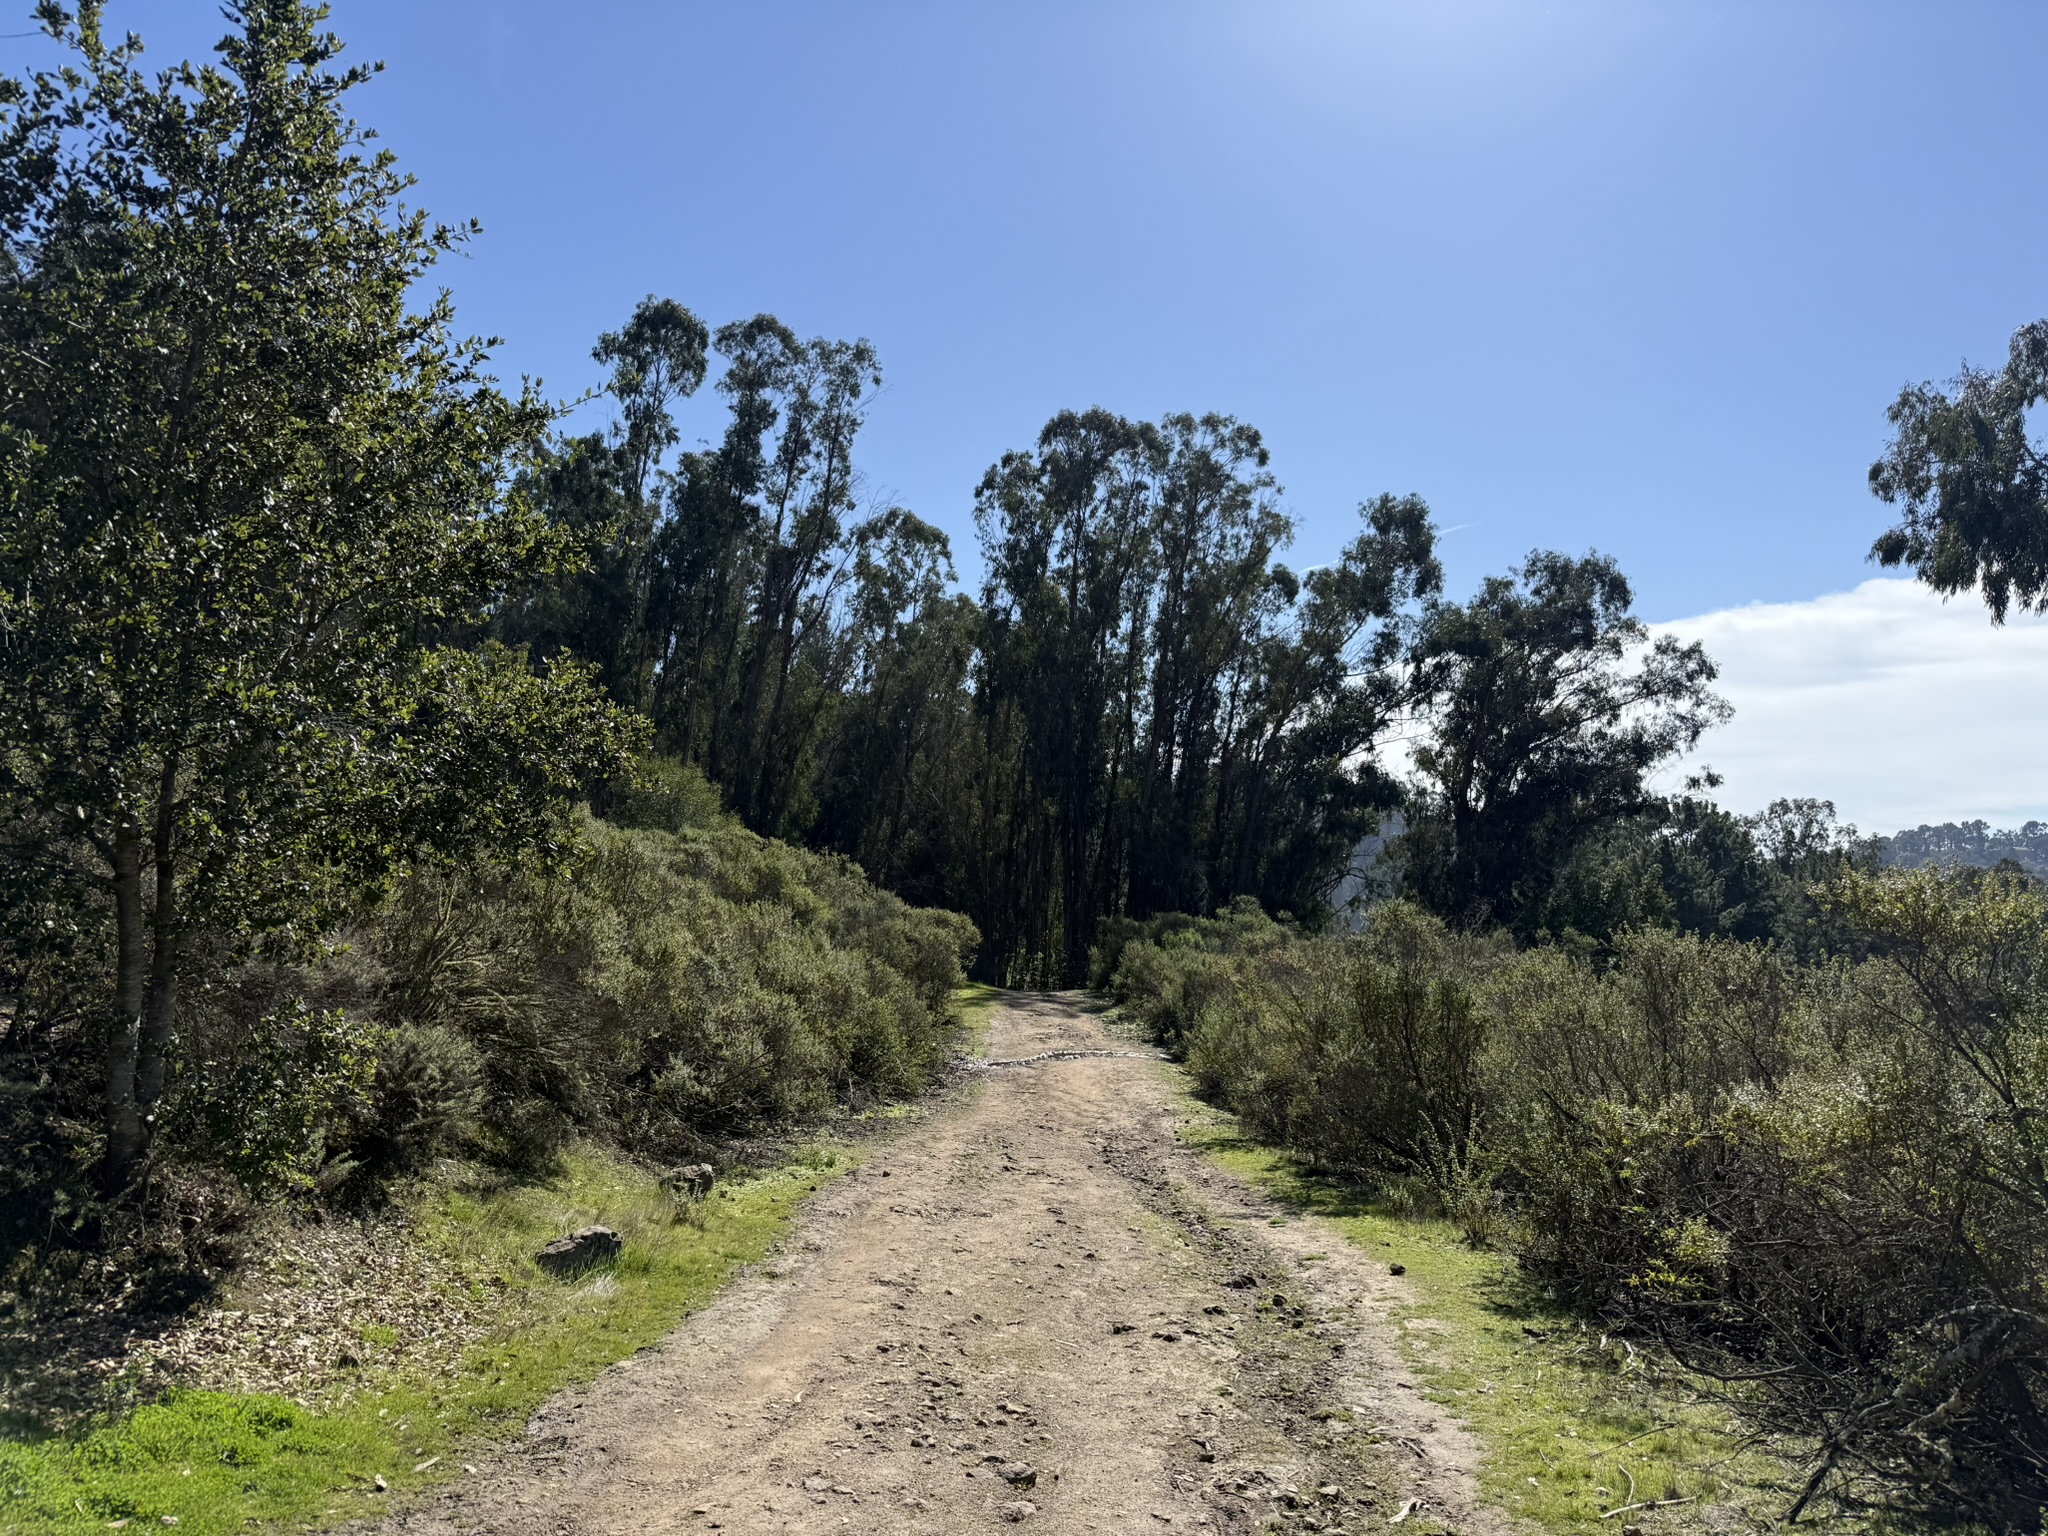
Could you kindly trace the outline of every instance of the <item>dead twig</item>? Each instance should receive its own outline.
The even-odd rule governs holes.
[[[1589,1454],[1588,1460],[1596,1460],[1608,1453],[1625,1449],[1652,1435],[1664,1432],[1676,1426],[1671,1424],[1664,1424],[1643,1432],[1617,1445],[1596,1450]]]
[[[1603,1521],[1623,1514],[1642,1509],[1653,1509],[1687,1504],[1695,1501],[1697,1496],[1680,1497],[1638,1502],[1624,1505],[1602,1513],[1599,1517]]]

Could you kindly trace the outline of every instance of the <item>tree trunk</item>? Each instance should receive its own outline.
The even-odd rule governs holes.
[[[174,1023],[178,992],[177,962],[179,947],[175,936],[163,935],[158,939],[149,982],[147,1002],[142,1014],[135,1080],[135,1098],[147,1133],[153,1132],[154,1109],[162,1093],[167,1074],[170,1039]]]
[[[147,1135],[153,1132],[153,1109],[163,1090],[178,990],[178,962],[182,935],[178,924],[175,838],[178,774],[181,754],[174,750],[166,755],[161,772],[151,850],[155,887],[149,930],[153,948],[148,989],[137,1052],[136,1097]]]
[[[126,1187],[147,1146],[148,1130],[137,1094],[138,1061],[142,1038],[147,964],[147,937],[143,912],[140,832],[131,819],[116,829],[110,860],[117,932],[117,963],[112,1014],[109,1025],[105,1103],[107,1142],[99,1173],[101,1184],[110,1191]]]

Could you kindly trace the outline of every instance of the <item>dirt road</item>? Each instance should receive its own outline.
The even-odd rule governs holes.
[[[1477,1505],[1471,1441],[1403,1373],[1385,1317],[1403,1282],[1311,1220],[1270,1224],[1276,1208],[1177,1144],[1169,1068],[1111,1037],[1075,997],[1020,996],[997,1012],[980,1083],[817,1197],[778,1260],[740,1282],[665,1341],[542,1411],[519,1446],[426,1505],[387,1521],[386,1532],[598,1536],[707,1531],[957,1533],[1011,1528],[1057,1533],[1190,1529],[1359,1531],[1384,1526],[1415,1499],[1408,1528],[1506,1533],[1508,1523]]]

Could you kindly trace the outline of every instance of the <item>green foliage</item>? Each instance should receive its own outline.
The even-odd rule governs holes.
[[[372,1082],[339,1128],[335,1153],[322,1170],[326,1190],[336,1191],[348,1181],[377,1181],[423,1168],[438,1153],[460,1147],[487,1118],[490,1064],[482,1045],[459,1030],[443,1024],[407,1022],[383,1030],[378,1041]],[[329,1138],[324,1132],[317,1141],[324,1152]]]
[[[1929,383],[1904,388],[1887,413],[1897,435],[1868,473],[1873,494],[1900,510],[1900,522],[1876,540],[1870,554],[1886,566],[1910,565],[1922,581],[1944,596],[1979,589],[1995,623],[2002,623],[2012,603],[2037,612],[2048,598],[2048,454],[2029,434],[2030,415],[2048,395],[2048,321],[2036,321],[2013,333],[2006,367],[1995,375],[1966,366],[1947,392]]]
[[[490,615],[489,633],[547,666],[566,658],[592,666],[594,679],[614,701],[631,706],[643,701],[651,684],[653,660],[641,628],[644,546],[653,513],[629,494],[629,460],[623,447],[594,434],[558,440],[539,450],[521,470],[515,486],[520,497],[545,515],[554,536],[580,553],[580,561],[512,580]]]
[[[618,826],[675,833],[715,825],[728,820],[719,789],[696,766],[662,755],[650,754],[640,759],[626,782],[609,788],[604,818]]]
[[[1656,807],[1647,778],[1690,748],[1730,711],[1710,689],[1716,669],[1699,644],[1683,645],[1668,636],[1653,641],[1631,612],[1631,588],[1611,560],[1538,551],[1511,577],[1490,578],[1468,604],[1438,603],[1424,616],[1412,650],[1416,690],[1426,709],[1428,730],[1415,755],[1418,785],[1400,852],[1411,891],[1431,909],[1459,923],[1498,923],[1526,936],[1537,930],[1545,895],[1590,839]],[[1610,896],[1626,910],[1634,898],[1624,891]]]
[[[654,528],[648,554],[647,622],[655,652],[665,658],[649,706],[662,747],[706,767],[750,825],[770,833],[807,823],[823,715],[845,684],[854,659],[838,594],[850,563],[867,545],[895,538],[904,525],[887,514],[847,527],[855,502],[853,444],[881,375],[870,343],[799,339],[771,315],[719,327],[711,343],[727,364],[715,387],[731,402],[731,424],[718,448],[684,455],[668,479],[668,512]]]
[[[1412,1180],[1448,1205],[1464,1200],[1487,1109],[1485,989],[1506,955],[1498,941],[1457,934],[1409,903],[1391,902],[1375,908],[1357,937],[1300,942],[1247,903],[1215,920],[1169,930],[1158,941],[1125,946],[1114,987],[1130,1014],[1158,1039],[1182,1052],[1198,1085],[1227,1104],[1265,1138],[1301,1149],[1313,1162],[1376,1182]]]
[[[586,822],[580,851],[555,871],[420,875],[362,941],[388,975],[380,1010],[415,1033],[410,1068],[381,1072],[373,1122],[416,1123],[422,1064],[464,1094],[471,1075],[448,1064],[449,1046],[423,1055],[424,1041],[467,1042],[484,1099],[470,1127],[512,1162],[533,1166],[575,1131],[600,1132],[655,1158],[698,1150],[715,1137],[815,1120],[834,1106],[911,1095],[930,1081],[953,1042],[953,997],[976,941],[971,925],[950,914],[915,909],[870,885],[846,862],[762,839],[721,817],[673,832]],[[436,1086],[427,1101],[445,1104],[450,1090]]]
[[[1519,878],[1526,893],[1515,923],[1520,936],[1610,948],[1628,930],[1653,927],[1742,940],[1773,940],[1806,958],[1857,952],[1858,940],[1812,899],[1811,888],[1848,868],[1876,868],[1883,844],[1837,822],[1831,802],[1781,799],[1756,816],[1738,817],[1702,798],[1688,794],[1670,799],[1653,798],[1644,810],[1582,833],[1564,860],[1546,875],[1532,865]]]
[[[619,435],[626,460],[629,487],[635,502],[643,500],[648,479],[663,453],[680,438],[669,411],[674,401],[694,394],[707,375],[710,334],[702,321],[682,304],[650,295],[640,303],[624,329],[603,334],[593,351],[594,359],[612,365],[609,392],[620,402],[623,418]]]
[[[11,361],[0,403],[0,630],[0,834],[41,898],[1,913],[10,947],[38,966],[52,900],[81,924],[109,908],[116,939],[101,1022],[108,1032],[106,1177],[118,1185],[138,1168],[168,1078],[180,988],[196,980],[203,950],[311,940],[416,855],[549,844],[562,799],[615,768],[636,733],[570,664],[536,675],[512,654],[447,645],[509,581],[549,569],[566,546],[504,482],[545,431],[550,412],[533,394],[507,398],[486,375],[483,347],[453,337],[447,297],[408,308],[431,265],[465,235],[400,204],[407,182],[344,115],[341,101],[370,71],[332,68],[339,46],[301,0],[253,0],[234,9],[218,63],[144,75],[135,42],[107,43],[98,3],[39,11],[72,64],[0,87],[0,333]]]
[[[1181,1052],[1205,1018],[1211,1003],[1232,991],[1232,978],[1243,965],[1286,944],[1293,936],[1288,926],[1269,919],[1252,898],[1240,897],[1212,919],[1198,920],[1170,913],[1141,924],[1126,922],[1105,926],[1104,939],[1093,957],[1093,968],[1105,986],[1153,1038]]]
[[[1322,912],[1350,851],[1399,795],[1373,753],[1400,692],[1392,666],[1409,611],[1441,584],[1426,507],[1416,498],[1382,497],[1359,510],[1364,527],[1333,564],[1299,579],[1275,558],[1292,536],[1258,432],[1227,417],[1181,415],[1141,424],[1099,409],[1053,417],[1031,451],[1010,452],[986,474],[976,496],[985,567],[976,711],[1001,770],[978,809],[979,868],[997,873],[969,903],[1007,972],[1019,979],[1077,979],[1103,919],[1180,908],[1204,911],[1241,893],[1298,913]]]
[[[1399,902],[1376,908],[1357,938],[1300,938],[1273,927],[1250,952],[1231,943],[1255,918],[1157,924],[1157,936],[1125,942],[1115,982],[1129,1014],[1182,1051],[1204,1091],[1317,1168],[1446,1215],[1475,1243],[1507,1243],[1528,1278],[1607,1330],[1657,1340],[1688,1367],[1720,1380],[1751,1419],[1812,1448],[1804,1483],[1785,1503],[1901,1513],[1941,1528],[2034,1531],[2048,1502],[2040,1455],[2048,1287],[2048,896],[2021,874],[1947,869],[1875,873],[1830,856],[1835,875],[1811,897],[1838,953],[1803,961],[1790,947],[1659,928],[1622,930],[1606,946],[1548,945],[1520,951],[1466,936]],[[1782,857],[1798,844],[1826,853],[1816,817],[1785,806],[1758,828]]]
[[[444,1157],[498,1165],[516,1176],[547,1178],[579,1141],[620,1148],[652,1164],[725,1157],[729,1137],[786,1134],[796,1126],[914,1094],[930,1082],[960,1041],[956,996],[977,941],[972,925],[952,914],[914,908],[873,886],[849,862],[756,837],[720,811],[701,777],[674,764],[650,764],[621,800],[672,831],[579,818],[570,851],[546,865],[421,866],[315,959],[225,962],[187,996],[144,1198],[117,1208],[92,1190],[95,1037],[79,1027],[15,1028],[2,1040],[0,1281],[31,1314],[70,1307],[104,1273],[126,1278],[128,1306],[185,1305],[233,1269],[232,1231],[255,1199],[336,1205],[387,1201]],[[45,993],[54,1018],[80,1013]]]
[[[2048,874],[2048,824],[2032,820],[2015,829],[1994,829],[1982,819],[1959,823],[1927,824],[1897,833],[1883,840],[1882,860],[1886,866],[1912,868],[1931,863],[1955,863],[1991,868],[2009,860],[2027,873],[2037,876]]]
[[[987,936],[982,973],[1001,980],[1074,980],[1104,920],[1255,896],[1276,907],[1320,914],[1354,846],[1400,796],[1372,752],[1403,692],[1394,664],[1416,605],[1441,585],[1426,506],[1386,495],[1361,508],[1362,529],[1335,564],[1299,578],[1276,560],[1293,533],[1257,431],[1228,417],[1179,415],[1143,424],[1100,410],[1054,416],[1030,450],[1008,454],[983,477],[976,504],[987,576],[979,604],[957,590],[946,536],[902,507],[855,519],[853,451],[880,368],[868,343],[801,339],[769,314],[723,326],[708,336],[729,421],[719,442],[650,471],[676,437],[668,406],[705,374],[702,330],[680,305],[651,299],[600,345],[623,416],[612,437],[558,443],[525,481],[554,528],[593,552],[589,569],[520,584],[493,620],[500,637],[594,664],[613,697],[646,713],[662,751],[701,770],[750,828],[840,850],[891,890],[970,913]]]
[[[324,1156],[329,1129],[364,1103],[374,1081],[387,1081],[394,1066],[418,1077],[418,1042],[410,1037],[392,1037],[344,1011],[316,1009],[296,998],[253,1019],[215,1018],[208,1050],[191,1053],[168,1098],[165,1131],[186,1156],[225,1169],[253,1197],[308,1191]]]

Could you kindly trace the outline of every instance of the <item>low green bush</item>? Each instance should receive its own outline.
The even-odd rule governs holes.
[[[467,1125],[501,1158],[529,1163],[572,1134],[594,1134],[657,1160],[698,1153],[716,1138],[813,1121],[832,1109],[917,1093],[941,1067],[958,1029],[951,998],[977,941],[972,926],[954,915],[919,910],[872,886],[847,862],[760,838],[724,818],[671,831],[585,820],[576,854],[557,872],[452,872],[418,877],[359,939],[386,976],[379,1009],[403,1033],[380,1060],[378,1079],[347,1151],[367,1162],[415,1161]]]

